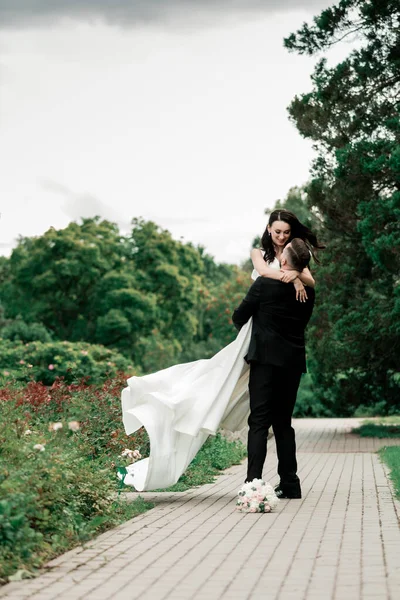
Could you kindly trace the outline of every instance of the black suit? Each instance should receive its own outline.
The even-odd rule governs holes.
[[[291,421],[301,375],[306,369],[304,332],[313,310],[315,295],[313,289],[307,288],[308,300],[304,303],[297,301],[294,286],[272,279],[259,277],[254,283],[239,307],[234,312],[232,318],[235,325],[239,330],[252,316],[253,320],[251,339],[248,352],[245,358],[250,364],[250,407],[248,443],[248,464],[247,481],[261,477],[266,455],[268,428],[273,427],[276,442],[278,459],[278,471],[282,485],[288,490],[298,488],[295,436]]]

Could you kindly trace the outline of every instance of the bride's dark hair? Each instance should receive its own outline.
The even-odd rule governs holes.
[[[314,260],[319,264],[319,261],[315,254],[315,250],[325,248],[326,246],[319,243],[316,236],[308,227],[301,223],[294,213],[290,211],[282,209],[283,210],[276,210],[271,213],[268,223],[269,227],[276,221],[282,221],[290,225],[291,231],[288,243],[294,238],[300,238],[305,242]],[[275,257],[275,250],[267,226],[261,239],[262,248],[265,252],[264,257],[265,262],[272,262]]]

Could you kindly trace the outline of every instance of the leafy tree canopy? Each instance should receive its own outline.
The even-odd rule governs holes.
[[[311,91],[295,97],[289,108],[291,118],[303,136],[314,141],[316,154],[312,170],[312,179],[307,188],[307,207],[320,216],[328,249],[324,255],[324,265],[318,272],[318,305],[312,342],[317,378],[328,402],[338,410],[350,414],[355,406],[385,400],[388,411],[398,409],[399,386],[400,254],[400,6],[397,0],[344,0],[327,9],[284,41],[290,51],[312,55],[327,52],[332,45],[352,35],[357,45],[339,65],[329,67],[325,56],[320,59],[313,73]]]
[[[201,248],[174,240],[169,232],[144,219],[133,219],[132,228],[128,235],[122,236],[115,224],[97,218],[83,219],[81,224],[72,222],[63,230],[50,229],[42,236],[31,238],[21,238],[11,257],[0,262],[2,312],[0,316],[3,338],[30,341],[37,334],[42,341],[55,340],[84,341],[111,347],[121,352],[139,367],[149,371],[164,367],[178,361],[183,352],[186,359],[190,361],[190,351],[197,357],[194,347],[197,343],[207,344],[211,335],[206,309],[212,297],[218,295],[217,289],[236,276],[236,269],[229,265],[219,265]],[[224,340],[217,337],[217,343],[212,342],[213,350],[222,347]]]

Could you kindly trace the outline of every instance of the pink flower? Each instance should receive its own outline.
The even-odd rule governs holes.
[[[237,501],[238,510],[245,512],[249,512],[253,513],[258,512],[271,512],[277,506],[278,500],[272,487],[269,483],[262,480],[254,479],[251,483],[246,483],[239,489]]]
[[[25,361],[21,359],[19,362],[21,364],[25,364]]]
[[[49,370],[54,370],[54,368],[55,368],[53,364],[49,364],[48,367]]]
[[[78,421],[70,421],[68,424],[69,429],[74,432],[78,431],[80,429],[80,425]]]
[[[49,431],[57,431],[61,429],[62,429],[63,425],[62,422],[57,422],[55,423],[51,423],[49,426]]]
[[[123,457],[128,456],[133,453],[133,451],[129,449],[124,449],[121,454],[120,456]]]
[[[45,446],[41,444],[37,444],[33,446],[34,449],[40,451],[45,451]]]
[[[123,457],[127,457],[133,462],[138,459],[141,458],[141,455],[139,451],[137,450],[124,449],[120,456]]]
[[[87,354],[88,356],[88,351],[84,350],[83,351],[82,349],[81,354],[86,356]]]
[[[4,375],[7,376],[10,374],[9,371],[4,371]]]

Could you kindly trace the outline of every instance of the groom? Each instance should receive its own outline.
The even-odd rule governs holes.
[[[313,288],[307,288],[308,299],[304,302],[297,301],[295,287],[280,281],[263,277],[259,277],[251,287],[242,303],[234,312],[232,318],[238,330],[253,316],[252,332],[248,353],[244,358],[250,365],[250,378],[249,382],[250,406],[248,441],[248,467],[246,481],[251,481],[255,478],[261,479],[267,450],[267,439],[269,427],[273,428],[276,443],[280,481],[275,491],[279,498],[301,498],[301,489],[297,471],[295,436],[294,430],[291,425],[291,418],[302,373],[306,371],[304,331],[313,311],[315,294]],[[295,237],[283,250],[281,260],[281,269],[301,271],[309,264],[310,254],[305,242]]]

